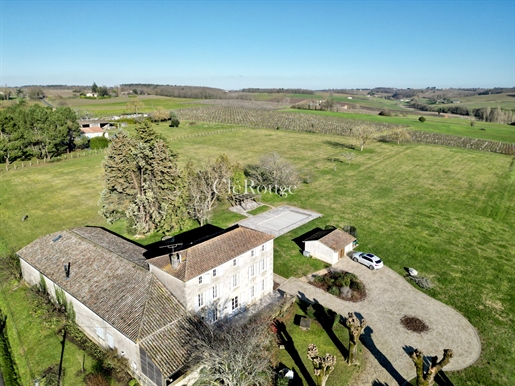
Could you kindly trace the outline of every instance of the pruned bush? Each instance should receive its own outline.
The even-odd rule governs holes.
[[[94,149],[92,150],[99,149],[103,149],[108,147],[109,145],[109,141],[106,137],[102,136],[98,136],[100,137],[95,137],[90,139],[89,144],[90,149]]]
[[[390,111],[386,110],[381,110],[378,115],[383,116],[392,116],[392,113]]]
[[[423,123],[424,122],[426,121],[426,118],[422,116],[418,118],[418,120]]]

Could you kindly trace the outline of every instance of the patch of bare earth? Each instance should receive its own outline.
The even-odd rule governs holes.
[[[418,318],[413,316],[409,316],[405,315],[400,320],[403,327],[410,331],[418,333],[429,331],[429,328],[422,320]]]

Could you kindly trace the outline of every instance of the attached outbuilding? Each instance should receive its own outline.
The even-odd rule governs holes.
[[[353,249],[356,244],[356,238],[341,229],[330,229],[326,230],[322,230],[316,233],[304,240],[304,254],[321,260],[331,265],[335,263]]]

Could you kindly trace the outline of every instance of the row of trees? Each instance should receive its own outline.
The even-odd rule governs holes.
[[[423,111],[428,111],[442,113],[448,113],[469,116],[473,116],[477,119],[483,121],[504,124],[510,124],[515,122],[515,116],[513,112],[514,111],[501,109],[500,107],[493,108],[489,107],[485,108],[470,109],[465,106],[454,105],[452,106],[433,106],[422,103],[414,102],[410,103],[410,107]]]
[[[99,213],[110,223],[126,218],[128,230],[141,236],[154,232],[168,233],[173,229],[181,229],[189,219],[197,220],[201,226],[207,223],[213,210],[219,202],[234,194],[245,193],[247,184],[245,180],[247,175],[252,181],[249,187],[266,186],[267,192],[284,194],[284,187],[295,184],[298,178],[294,167],[275,153],[264,157],[259,163],[248,167],[246,172],[240,164],[230,162],[226,155],[221,155],[214,161],[208,160],[197,168],[190,161],[183,171],[178,167],[177,156],[148,123],[144,122],[136,128],[136,135],[132,137],[122,131],[113,136],[103,167],[105,172],[105,188],[101,193]]]
[[[54,110],[49,107],[44,107],[38,104],[30,105],[22,101],[14,105],[0,111],[0,159],[6,163],[7,168],[12,161],[36,158],[41,159],[48,159],[59,156],[76,148],[81,142],[81,132],[75,112],[70,107],[59,107]]]

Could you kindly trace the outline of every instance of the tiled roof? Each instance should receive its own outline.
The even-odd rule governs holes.
[[[80,227],[72,229],[73,232],[83,237],[115,254],[128,260],[144,268],[148,268],[144,254],[147,250],[104,229],[96,227]]]
[[[153,265],[159,268],[173,276],[185,282],[192,279],[221,265],[250,250],[257,247],[274,238],[274,237],[265,233],[244,227],[236,226],[227,230],[223,233],[210,239],[180,251],[182,261],[176,270],[171,266],[168,254],[163,256],[156,257],[148,260],[148,263]]]
[[[40,238],[18,251],[18,255],[24,260],[134,342],[149,340],[152,348],[146,352],[159,367],[161,362],[153,356],[161,351],[181,353],[184,349],[182,344],[177,343],[179,338],[168,336],[164,339],[159,338],[166,331],[172,334],[180,334],[178,321],[182,319],[186,313],[185,309],[173,295],[147,270],[127,259],[122,258],[111,250],[116,250],[116,242],[123,250],[124,243],[132,244],[122,239],[114,240],[115,236],[100,228],[78,228],[54,233]],[[160,370],[168,376],[182,367],[187,359],[176,355],[173,360]],[[109,250],[95,242],[112,241]],[[64,268],[70,262],[70,278],[66,280]],[[137,246],[124,245],[129,250],[136,251]]]
[[[336,252],[344,248],[355,240],[357,239],[345,231],[339,229],[332,230],[322,230],[307,238],[304,242],[309,241],[319,241],[323,244],[327,246]]]
[[[88,127],[81,127],[80,130],[84,133],[104,133],[104,131],[101,127],[95,126],[92,126]]]

